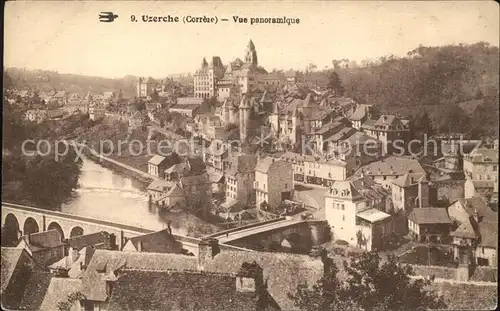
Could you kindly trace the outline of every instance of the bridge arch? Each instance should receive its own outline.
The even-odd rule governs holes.
[[[1,245],[9,247],[10,246],[15,246],[20,237],[20,233],[19,222],[15,215],[11,213],[8,213],[5,218],[2,228],[2,234]]]
[[[61,237],[61,240],[64,240],[65,238],[64,232],[61,226],[56,222],[54,221],[50,223],[47,228],[47,231],[52,230],[57,230],[59,233]]]
[[[73,237],[80,236],[84,234],[84,230],[83,228],[79,226],[74,226],[76,227],[73,227],[70,231],[69,237]]]
[[[40,227],[35,219],[31,217],[27,217],[24,223],[23,229],[23,233],[24,235],[28,235],[34,233],[36,233],[40,231]]]

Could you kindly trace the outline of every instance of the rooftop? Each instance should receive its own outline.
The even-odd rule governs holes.
[[[434,208],[414,208],[408,217],[412,221],[417,224],[451,224],[452,222],[447,212],[446,208]]]
[[[181,253],[182,246],[174,237],[169,231],[169,229],[165,229],[163,230],[151,233],[130,238],[129,240],[134,246],[137,250],[145,252],[160,253]]]
[[[373,208],[372,209],[366,210],[357,214],[357,216],[362,218],[372,223],[378,222],[388,218],[390,217],[390,215],[377,209]]]
[[[389,156],[384,159],[370,163],[360,168],[356,171],[356,174],[359,175],[363,173],[367,175],[396,175],[400,176],[406,173],[418,173],[425,174],[425,171],[418,161],[407,157]]]

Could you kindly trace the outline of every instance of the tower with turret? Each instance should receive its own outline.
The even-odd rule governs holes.
[[[240,139],[241,141],[245,141],[247,139],[249,122],[250,122],[250,112],[251,108],[249,98],[245,95],[243,95],[240,103],[239,110],[239,115],[240,123],[239,121]]]
[[[254,44],[252,40],[250,40],[247,46],[245,56],[245,63],[252,65],[253,67],[257,67],[258,65],[258,61],[256,49]]]

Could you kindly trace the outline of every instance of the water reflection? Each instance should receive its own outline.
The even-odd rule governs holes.
[[[175,212],[159,210],[156,206],[149,206],[146,192],[141,190],[140,182],[114,172],[102,166],[84,158],[79,184],[79,189],[76,190],[72,199],[61,207],[61,211],[69,213],[141,227],[154,230],[160,230],[166,228],[168,223],[171,223],[172,231],[177,234],[186,235],[190,227],[208,226],[206,222],[189,213],[182,211]],[[215,229],[216,227],[209,225]]]

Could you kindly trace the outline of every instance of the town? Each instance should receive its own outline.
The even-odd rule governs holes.
[[[461,309],[494,308],[497,302],[498,265],[498,136],[455,131],[455,115],[439,116],[440,126],[424,110],[414,114],[369,102],[346,85],[346,72],[355,66],[347,60],[333,60],[333,68],[319,70],[311,63],[306,70],[271,70],[260,65],[259,46],[250,37],[238,56],[225,61],[219,56],[203,56],[202,49],[197,71],[158,79],[146,76],[108,86],[102,81],[98,87],[47,87],[43,90],[35,85],[46,85],[64,75],[47,71],[10,68],[4,70],[4,126],[2,220],[1,307],[11,310],[341,310]],[[83,163],[66,158],[42,170],[46,156],[20,154],[23,133],[37,133],[31,148],[42,140],[67,140],[85,150]],[[104,172],[111,175],[115,193],[132,206],[108,217],[104,214],[123,203],[112,203],[95,193],[111,190],[88,184],[90,179],[106,179]],[[60,201],[44,201],[59,180],[70,180]],[[99,212],[87,212],[74,202],[85,197],[87,191],[92,193]],[[57,168],[72,168],[78,176],[58,174]],[[403,60],[423,58],[424,47]],[[29,176],[46,176],[41,182],[30,181]],[[486,100],[486,93],[476,98],[463,101]],[[31,169],[42,175],[25,175]],[[490,47],[498,57],[498,47]]]

